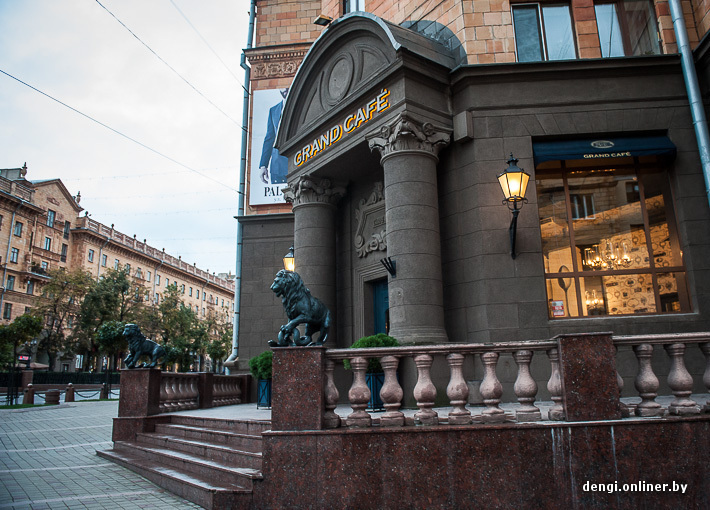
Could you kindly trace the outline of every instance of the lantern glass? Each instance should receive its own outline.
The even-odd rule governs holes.
[[[511,171],[510,168],[503,173],[498,177],[500,185],[503,191],[506,201],[519,201],[525,198],[527,188],[530,176],[526,172],[516,167],[514,171]]]
[[[295,269],[294,247],[291,247],[289,251],[283,258],[284,268],[289,271],[294,271]]]

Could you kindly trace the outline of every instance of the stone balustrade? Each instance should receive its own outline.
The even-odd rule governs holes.
[[[324,428],[347,426],[353,428],[370,428],[376,422],[381,426],[396,427],[412,423],[416,425],[464,425],[478,422],[499,423],[504,421],[533,422],[542,419],[576,421],[623,418],[632,414],[641,417],[670,415],[688,415],[710,412],[710,402],[696,402],[691,396],[694,381],[685,364],[685,352],[699,348],[707,361],[702,383],[710,394],[710,333],[626,336],[605,334],[563,335],[552,340],[485,344],[454,344],[358,349],[331,349],[326,351],[324,393],[325,401]],[[641,403],[626,405],[619,400],[623,383],[616,370],[616,353],[619,346],[631,346],[639,364],[635,384]],[[376,421],[366,409],[371,393],[365,381],[369,358],[378,358],[386,375],[380,394],[386,411]],[[479,388],[485,408],[474,416],[467,407],[469,388],[463,376],[464,364],[471,361],[473,356],[480,356],[485,372]],[[511,414],[500,408],[503,387],[497,375],[496,368],[502,356],[511,356],[517,366],[517,377],[512,389],[518,401]],[[349,359],[352,369],[352,383],[348,391],[348,401],[353,411],[341,422],[334,413],[340,396],[333,378],[334,366]],[[666,383],[675,397],[666,409],[656,401],[660,384],[650,362],[654,348],[664,350],[671,364]],[[411,391],[418,410],[408,421],[401,409],[404,391],[397,375],[398,367],[409,357],[416,368],[416,384]],[[536,404],[538,386],[531,374],[530,368],[533,357],[544,358],[549,365],[550,376],[546,386],[553,402],[543,410]],[[431,378],[431,367],[436,357],[445,358],[449,371],[449,382],[445,389],[437,389]],[[442,410],[440,391],[445,391],[448,414],[441,417]]]
[[[161,372],[160,387],[159,413],[167,413],[202,408],[206,408],[237,404],[241,403],[241,376],[229,376],[206,373],[183,373]]]

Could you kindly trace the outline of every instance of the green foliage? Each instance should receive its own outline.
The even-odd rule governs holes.
[[[400,346],[397,340],[383,333],[378,333],[378,334],[361,338],[349,347],[353,349],[362,348],[391,347]],[[369,359],[367,371],[369,373],[379,373],[383,371],[379,360],[375,358]],[[350,361],[346,359],[344,362],[344,367],[349,370],[351,369],[351,365]]]
[[[125,352],[128,348],[127,342],[123,334],[126,322],[112,320],[103,323],[99,326],[95,335],[100,351],[110,355],[114,355],[120,352]]]
[[[249,364],[250,370],[253,376],[257,379],[272,379],[272,370],[273,354],[271,350],[268,350],[250,359]]]
[[[185,306],[180,299],[180,292],[177,285],[169,285],[163,295],[163,299],[158,308],[162,340],[168,354],[168,363],[175,362],[179,364],[179,370],[184,372],[189,370],[195,356],[202,348],[199,341],[203,339],[199,329],[198,317],[191,307]],[[194,341],[197,336],[198,342]]]
[[[10,364],[14,364],[17,347],[21,345],[29,342],[41,332],[43,327],[43,322],[41,318],[35,315],[29,314],[24,314],[18,317],[11,323],[7,325],[0,325],[0,361],[3,365]]]
[[[79,315],[81,304],[95,282],[89,273],[79,269],[69,272],[64,267],[48,271],[50,279],[42,289],[42,294],[36,309],[36,314],[46,319],[45,326],[40,338],[39,350],[46,352],[49,358],[49,370],[53,370],[59,352],[70,352],[74,345],[71,339],[65,338],[65,331],[70,319]]]

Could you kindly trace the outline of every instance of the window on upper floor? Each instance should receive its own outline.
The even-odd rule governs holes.
[[[365,0],[344,0],[343,5],[344,10],[344,14],[360,11],[365,11]]]
[[[156,273],[155,280],[156,285],[160,285],[161,276],[157,274]]]
[[[3,221],[3,217],[1,214],[0,216],[0,231],[2,228]]]
[[[189,296],[192,297],[193,293],[193,289],[191,286],[189,289]]]
[[[595,12],[600,42],[602,57],[611,57],[656,54],[660,53],[659,33],[654,10],[652,4],[649,0],[625,0],[617,2],[600,2],[595,4]]]
[[[9,290],[14,290],[15,280],[15,276],[9,275],[8,277],[7,275],[6,286],[6,290],[11,291]]]
[[[68,239],[71,226],[70,222],[69,221],[65,221],[64,225],[63,236],[66,239]]]
[[[101,260],[101,265],[102,267],[106,267],[107,263],[107,255],[105,254],[103,254]]]
[[[34,282],[32,281],[28,281],[26,290],[27,294],[32,295],[34,292]]]
[[[146,281],[149,282],[151,281],[152,274],[151,271],[147,271],[146,274]]]
[[[88,262],[93,263],[95,251],[93,249],[89,249],[88,252]]]
[[[4,309],[3,312],[3,319],[7,320],[11,319],[12,313],[12,304],[10,303],[5,303]]]
[[[52,239],[49,237],[45,237],[44,245],[44,249],[48,251],[52,251],[51,250]]]
[[[49,269],[49,263],[46,261],[42,261],[41,263],[41,267],[44,272],[46,273]]]
[[[54,227],[54,225],[56,217],[56,212],[50,209],[48,209],[47,214],[47,226],[50,227]]]
[[[137,268],[136,275],[137,278],[142,278],[142,270],[141,268]]]
[[[24,224],[16,220],[14,228],[14,235],[18,237],[21,237],[22,233],[23,225]]]
[[[63,262],[65,262],[67,261],[67,257],[68,245],[64,244],[62,244],[60,260]]]
[[[11,249],[10,258],[10,262],[15,263],[17,263],[19,258],[19,249],[17,248],[13,248]]]
[[[119,264],[120,266],[119,259],[115,259],[114,264],[114,269],[117,270],[119,269]]]
[[[547,60],[556,60],[575,59],[577,55],[573,31],[571,14],[569,4],[564,3],[550,4],[528,3],[512,5],[517,58],[517,62],[531,62]]]
[[[125,272],[130,275],[131,265],[127,263],[126,265],[125,263],[124,270]]]

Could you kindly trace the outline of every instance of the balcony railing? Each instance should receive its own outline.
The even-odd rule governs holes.
[[[518,404],[513,406],[515,421],[528,422],[542,420],[566,420],[565,414],[558,342],[554,340],[487,344],[457,344],[405,347],[357,349],[331,349],[326,351],[326,374],[324,423],[330,428],[345,425],[349,427],[373,427],[373,417],[366,409],[371,396],[366,380],[366,372],[369,358],[378,358],[383,368],[385,379],[380,394],[385,410],[374,423],[384,426],[403,426],[409,423],[401,409],[404,391],[398,379],[397,371],[404,358],[412,358],[418,376],[412,394],[418,409],[413,417],[413,423],[419,425],[490,423],[504,422],[510,418],[500,406],[503,387],[495,372],[500,356],[512,355],[517,367],[517,378],[512,386]],[[710,402],[695,401],[691,397],[694,381],[685,364],[684,355],[687,350],[699,348],[707,361],[702,381],[710,394],[710,333],[686,334],[619,336],[612,337],[614,347],[631,346],[638,362],[638,370],[634,381],[640,403],[620,404],[623,416],[635,415],[640,417],[659,416],[667,413],[675,415],[691,415],[710,411]],[[475,417],[467,406],[469,389],[463,375],[464,361],[472,355],[479,355],[484,366],[484,376],[479,386],[485,408]],[[350,360],[353,376],[347,399],[352,411],[342,422],[334,411],[338,404],[339,394],[333,376],[335,366],[346,359]],[[667,384],[673,395],[673,399],[666,408],[656,401],[660,384],[651,364],[652,351],[662,348],[666,351],[670,363]],[[542,409],[537,400],[538,386],[531,374],[530,367],[533,357],[544,357],[549,365],[550,375],[547,386],[553,404]],[[432,380],[431,367],[436,357],[445,358],[449,374],[446,395],[449,407],[445,417],[442,408],[435,409],[437,389]],[[623,388],[623,382],[617,371],[616,376],[619,388]]]

